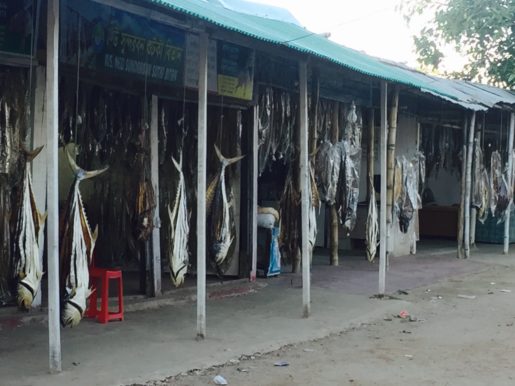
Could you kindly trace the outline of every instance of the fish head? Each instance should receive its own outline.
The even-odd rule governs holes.
[[[33,289],[23,282],[19,282],[17,288],[17,303],[20,309],[26,310],[30,310],[35,296],[35,291],[31,290]]]
[[[91,291],[88,287],[80,286],[82,287],[77,287],[70,290],[68,288],[67,291],[72,295],[64,302],[63,309],[61,318],[61,322],[64,327],[73,327],[77,326],[80,322],[83,316],[86,309],[86,303],[87,299],[91,293]]]

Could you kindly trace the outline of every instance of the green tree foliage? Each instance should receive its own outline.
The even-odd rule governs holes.
[[[484,80],[496,85],[515,89],[515,0],[401,0],[401,11],[408,22],[414,17],[429,18],[428,22],[414,39],[420,64],[436,69],[444,57],[441,47],[446,44],[454,46],[457,52],[469,58],[469,62],[458,75],[464,78],[478,80]]]

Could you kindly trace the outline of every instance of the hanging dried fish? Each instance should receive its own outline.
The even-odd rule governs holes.
[[[29,310],[38,291],[43,273],[39,241],[43,232],[46,214],[41,214],[37,209],[34,195],[32,187],[32,181],[30,167],[30,162],[39,154],[43,147],[40,147],[31,152],[23,150],[25,161],[23,176],[23,186],[18,216],[14,250],[15,272],[15,276],[17,280],[17,302],[19,307],[26,310]]]
[[[359,196],[359,171],[361,155],[361,151],[359,147],[352,146],[349,141],[344,141],[342,145],[343,151],[342,162],[340,174],[339,185],[340,196],[342,201],[338,203],[340,220],[343,224],[345,232],[348,234],[353,230],[356,222],[357,207]]]
[[[220,162],[219,170],[208,186],[206,194],[206,204],[208,229],[209,255],[211,263],[219,276],[222,276],[230,263],[232,256],[230,251],[236,236],[234,217],[233,199],[231,187],[226,181],[225,171],[227,167],[241,160],[245,156],[240,156],[228,159],[223,156],[217,146],[215,145],[216,154]]]
[[[89,268],[98,234],[98,226],[92,234],[87,218],[79,189],[79,185],[82,180],[92,178],[106,171],[107,168],[95,171],[85,171],[78,166],[65,148],[67,158],[75,177],[68,196],[65,213],[62,222],[60,240],[60,253],[62,281],[61,287],[63,291],[62,300],[61,322],[63,326],[74,326],[78,325],[86,309],[86,302],[91,292],[89,288]]]
[[[486,168],[483,168],[481,175],[480,186],[480,193],[479,191],[481,202],[478,211],[477,215],[477,219],[483,224],[488,217],[489,212],[490,194],[490,185],[489,176]]]
[[[373,187],[373,182],[370,177],[370,193],[369,200],[368,213],[366,223],[366,252],[367,258],[369,262],[373,262],[375,258],[377,252],[379,231],[378,218],[377,204],[375,198],[375,191]]]
[[[258,128],[258,165],[259,175],[261,176],[266,167],[271,149],[272,123],[272,116],[273,90],[270,88],[266,88],[265,92],[261,96],[258,108],[259,113]]]
[[[426,158],[423,152],[419,151],[418,153],[417,151],[418,159],[418,163],[419,183],[419,192],[423,192],[425,187],[426,175]]]
[[[402,195],[403,191],[403,178],[402,161],[400,157],[395,158],[394,175],[393,199],[392,211],[393,211],[392,215],[399,216],[401,210],[403,197]]]
[[[403,179],[401,198],[401,202],[399,214],[399,224],[401,232],[408,233],[409,225],[413,217],[414,212],[417,208],[417,184],[416,173],[412,164],[403,156],[402,165],[402,181]]]
[[[320,208],[320,198],[316,183],[315,181],[314,170],[309,162],[309,174],[310,178],[308,180],[308,197],[310,198],[309,203],[308,211],[309,215],[308,239],[311,251],[314,247],[316,242],[317,228],[316,210]]]
[[[335,203],[337,192],[340,173],[340,167],[342,164],[342,144],[340,143],[334,145],[326,139],[319,147],[317,152],[315,165],[317,186],[320,194],[321,201],[330,205]]]
[[[172,156],[173,163],[179,175],[179,180],[176,192],[173,211],[168,204],[168,211],[171,229],[171,236],[169,250],[169,262],[171,279],[176,288],[183,284],[185,275],[187,272],[189,260],[188,244],[189,230],[189,218],[187,206],[187,200],[184,175],[182,169],[182,151],[180,154],[179,164]]]
[[[481,148],[476,140],[475,144],[473,164],[472,177],[472,200],[471,205],[479,211],[481,209],[482,201],[483,201],[482,194],[483,193],[481,188],[483,165],[483,154]]]
[[[295,180],[294,175],[295,172],[293,164],[291,164],[287,176],[283,193],[280,202],[280,235],[279,239],[281,248],[281,256],[290,261],[294,261],[294,260],[298,253],[300,244],[300,218],[301,214],[300,203],[300,193],[297,187],[298,185]]]
[[[8,174],[10,173],[13,161],[13,156],[12,152],[13,146],[13,129],[11,125],[11,118],[10,116],[11,108],[8,103],[4,100],[0,100],[0,106],[3,107],[2,121],[2,128],[0,131],[0,173],[4,174]]]
[[[501,189],[502,181],[502,166],[501,155],[497,150],[491,153],[490,172],[490,209],[492,214],[495,218],[497,203],[498,203],[499,193]]]

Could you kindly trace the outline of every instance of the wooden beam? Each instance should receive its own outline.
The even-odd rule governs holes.
[[[512,112],[510,116],[510,124],[508,146],[508,185],[512,190],[513,183],[512,179],[513,165],[513,154],[515,123],[515,113]],[[509,251],[510,235],[510,214],[513,202],[513,197],[508,206],[506,215],[505,220],[504,228],[503,253],[507,255]]]
[[[154,226],[152,233],[152,254],[151,269],[153,270],[152,281],[152,296],[160,296],[162,291],[161,278],[161,260],[160,237],[160,226],[161,228],[159,201],[159,172],[158,149],[159,138],[158,137],[158,97],[154,94],[151,100],[150,145],[151,179],[152,184],[155,196],[155,201],[156,205],[155,209],[153,222]]]
[[[50,372],[60,372],[62,367],[61,358],[60,317],[59,264],[59,206],[58,161],[58,68],[59,28],[59,0],[48,0],[47,7],[47,56],[46,61],[47,65],[46,84],[46,140],[48,156],[47,161],[47,203],[48,207],[47,228],[47,270],[48,292],[48,317],[49,339],[49,366]]]
[[[380,107],[381,120],[380,127],[380,174],[381,178],[380,193],[380,232],[379,277],[379,294],[384,295],[386,288],[386,275],[387,255],[386,251],[387,223],[387,218],[386,214],[387,210],[387,182],[386,184],[387,170],[386,166],[387,158],[386,136],[387,134],[387,91],[388,86],[386,81],[381,81],[380,98],[381,98]]]
[[[198,150],[197,173],[197,339],[204,339],[206,335],[206,184],[207,162],[207,110],[208,44],[208,35],[201,32],[199,42],[199,76],[198,99]]]
[[[458,243],[457,256],[459,258],[464,258],[464,246],[463,242],[464,238],[464,224],[465,202],[466,180],[466,173],[467,151],[467,138],[468,120],[466,116],[465,116],[462,128],[463,132],[462,153],[461,182],[460,183],[461,190],[460,199],[460,204],[458,218],[458,232],[457,239]]]
[[[335,204],[330,206],[330,251],[330,265],[335,266],[339,266],[339,222],[337,209]],[[336,100],[333,104],[333,115],[331,125],[331,131],[330,136],[332,144],[334,145],[338,142],[339,138],[339,110],[340,104]]]
[[[472,168],[473,146],[475,136],[474,134],[475,128],[476,112],[474,111],[471,118],[468,136],[467,161],[466,165],[465,188],[464,215],[464,257],[467,258],[470,256],[470,216],[472,176]]]
[[[308,181],[309,177],[308,156],[308,109],[307,76],[307,62],[302,60],[299,64],[300,118],[300,123],[299,127],[300,133],[300,181],[301,203],[301,221],[302,233],[301,237],[302,243],[301,247],[302,261],[303,307],[303,317],[308,318],[311,312],[310,287],[310,263],[308,233],[309,233],[309,212]]]
[[[33,129],[32,148],[36,148],[40,146],[44,146],[37,158],[37,161],[32,163],[32,174],[33,188],[36,204],[39,211],[46,212],[47,198],[46,194],[47,186],[47,160],[48,154],[46,140],[46,120],[44,112],[45,106],[45,85],[46,81],[45,74],[45,67],[39,66],[35,70],[35,92],[33,114]],[[40,262],[43,262],[45,236],[43,231],[39,236],[38,243],[40,254]],[[40,288],[33,302],[33,307],[37,307],[41,305],[42,291]],[[43,266],[41,271],[44,271]]]
[[[253,117],[252,140],[252,159],[251,166],[252,164],[251,178],[252,182],[251,213],[251,249],[252,265],[250,275],[250,280],[255,282],[257,273],[257,217],[258,195],[258,139],[259,117],[259,106],[257,105],[253,107]]]

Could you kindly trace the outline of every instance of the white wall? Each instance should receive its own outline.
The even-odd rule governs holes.
[[[435,199],[435,203],[439,205],[449,206],[451,205],[460,203],[460,178],[458,171],[450,172],[444,169],[440,169],[437,174],[433,173],[426,181],[426,187],[430,188],[433,193]]]

